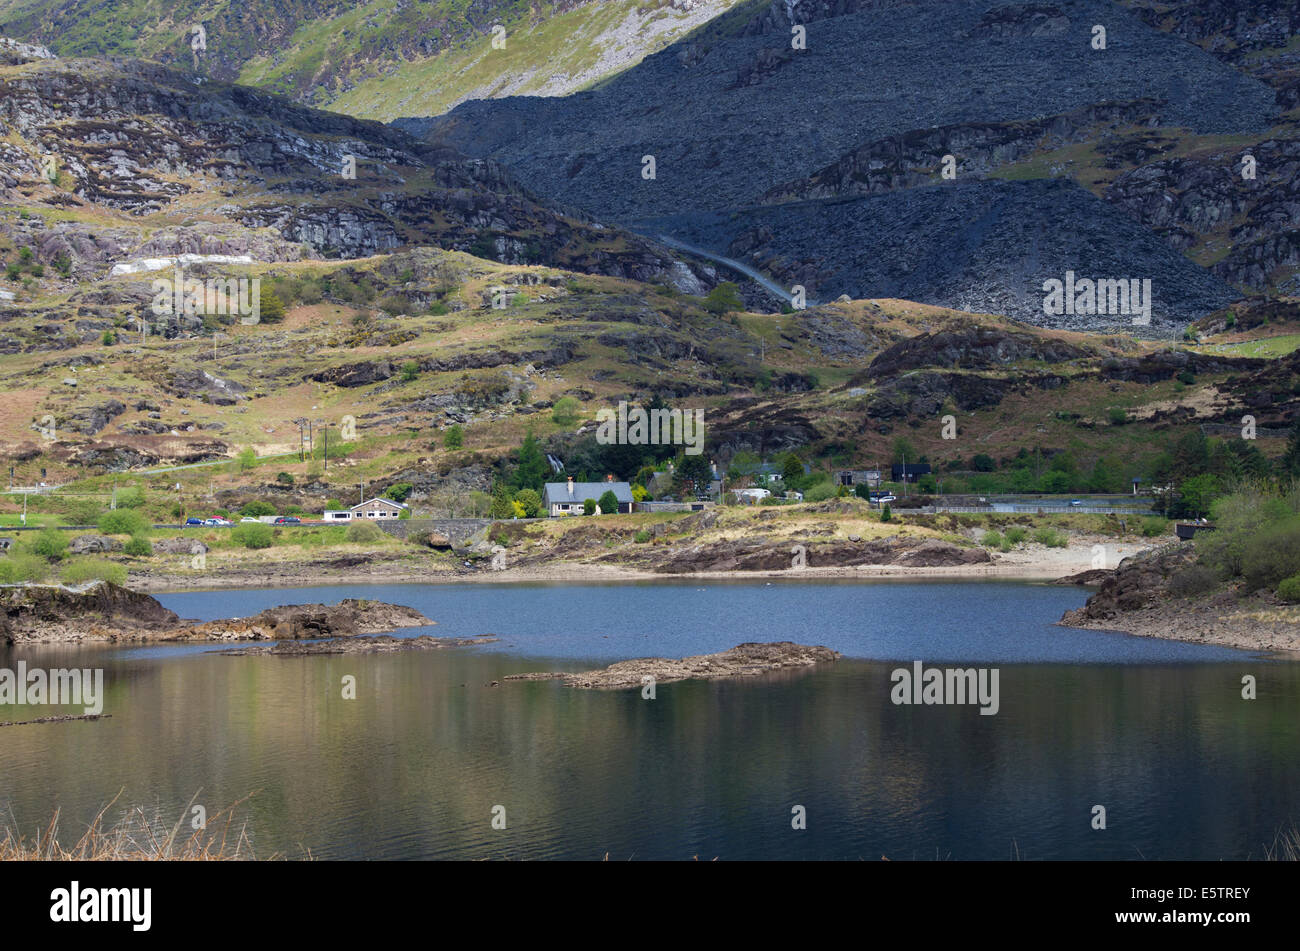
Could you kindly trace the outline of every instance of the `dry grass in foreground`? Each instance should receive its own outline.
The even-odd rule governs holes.
[[[11,822],[0,829],[0,861],[220,861],[251,860],[255,858],[245,824],[235,825],[235,809],[251,797],[246,797],[208,818],[202,829],[193,829],[190,820],[194,799],[190,801],[178,820],[168,829],[159,812],[150,817],[139,805],[126,813],[110,827],[105,826],[104,817],[116,801],[116,796],[95,817],[86,830],[74,844],[65,847],[59,840],[60,810],[56,810],[48,825],[30,840],[17,832]]]

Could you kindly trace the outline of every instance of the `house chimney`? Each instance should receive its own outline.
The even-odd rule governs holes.
[[[615,480],[612,474],[607,474],[606,481],[607,483],[611,483]]]
[[[568,493],[571,498],[574,496],[574,478],[570,475],[567,479],[567,485]]]

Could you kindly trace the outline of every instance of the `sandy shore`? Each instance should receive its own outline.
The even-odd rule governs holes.
[[[413,565],[408,561],[395,562],[377,561],[341,568],[310,564],[277,566],[269,572],[265,566],[195,573],[132,575],[127,586],[151,594],[181,591],[244,588],[284,588],[329,585],[499,583],[607,583],[702,579],[719,580],[826,579],[935,578],[1052,580],[1092,569],[1095,543],[1106,545],[1106,567],[1113,567],[1123,558],[1151,548],[1151,544],[1135,541],[1117,545],[1110,539],[1077,538],[1068,548],[1029,547],[995,555],[992,563],[946,567],[911,567],[875,565],[744,571],[709,571],[680,574],[668,574],[616,565],[569,562],[502,569],[450,567],[445,564]]]

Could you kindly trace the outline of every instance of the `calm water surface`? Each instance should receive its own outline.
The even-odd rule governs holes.
[[[196,791],[210,812],[255,792],[242,811],[259,854],[337,858],[870,858],[1254,858],[1300,815],[1300,667],[1243,652],[1059,627],[1052,623],[1087,597],[1081,589],[1008,582],[687,582],[624,585],[370,585],[164,595],[159,599],[185,617],[208,619],[249,614],[273,605],[367,597],[413,605],[439,624],[403,634],[498,635],[499,643],[470,648],[371,656],[229,657],[198,647],[0,649],[0,666],[105,667],[107,720],[0,729],[0,808],[28,834],[59,806],[69,832],[114,796],[177,818]],[[812,670],[734,681],[661,684],[653,701],[634,691],[580,691],[549,682],[491,683],[512,672],[589,668],[632,657],[712,652],[746,641],[783,639],[832,646],[847,659]],[[1000,669],[1000,711],[983,717],[974,706],[896,706],[889,700],[893,668],[917,660]],[[1257,677],[1259,700],[1240,699],[1244,674]],[[0,706],[0,720],[31,718],[33,708]],[[1089,828],[1094,804],[1107,806],[1107,830]],[[807,830],[791,829],[793,805],[807,808]],[[356,677],[357,700],[341,697],[345,675]],[[496,805],[505,806],[507,829],[490,827]]]

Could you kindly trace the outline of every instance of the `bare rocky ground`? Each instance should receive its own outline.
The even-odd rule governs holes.
[[[622,689],[645,686],[647,676],[658,684],[690,679],[708,680],[754,676],[773,670],[811,667],[820,663],[832,662],[842,657],[839,653],[822,646],[810,646],[785,641],[767,643],[747,642],[720,653],[693,656],[680,659],[644,658],[617,662],[602,670],[578,672],[530,673],[505,676],[504,680],[561,680],[565,686],[587,688]]]
[[[321,641],[280,641],[272,645],[263,645],[234,648],[219,652],[226,655],[269,654],[281,656],[295,656],[329,654],[357,654],[386,653],[402,651],[433,650],[495,642],[498,638],[491,636],[464,638],[436,638],[429,635],[422,635],[412,638],[400,638],[384,635],[371,637],[337,638]]]
[[[378,601],[346,599],[336,605],[311,604],[274,607],[252,616],[201,623],[185,621],[148,595],[102,581],[74,587],[37,584],[0,586],[0,642],[21,643],[96,641],[191,641],[292,640],[337,637],[353,637],[390,631],[398,628],[431,625],[435,623],[414,609]]]

